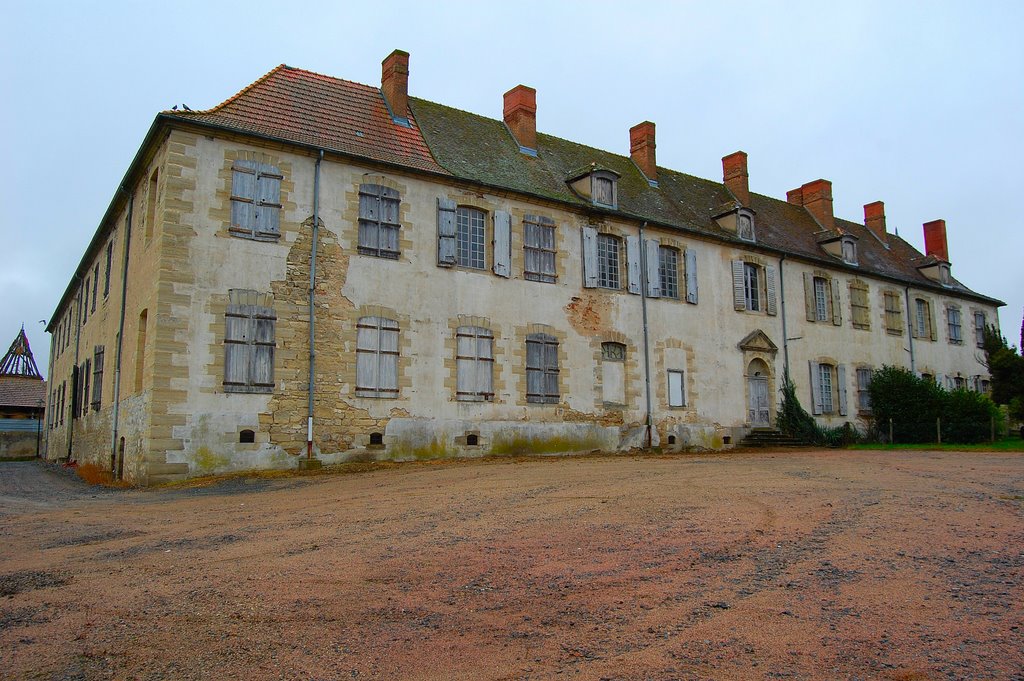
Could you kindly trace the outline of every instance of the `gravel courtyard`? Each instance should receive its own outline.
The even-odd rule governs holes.
[[[566,679],[1024,679],[1024,454],[926,452],[786,451],[697,456],[635,456],[529,459],[413,464],[360,472],[303,477],[231,479],[211,486],[147,491],[97,490],[36,463],[0,463],[0,679]]]

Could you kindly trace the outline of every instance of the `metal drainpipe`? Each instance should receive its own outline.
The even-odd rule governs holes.
[[[790,364],[788,346],[788,337],[786,317],[786,303],[784,279],[784,270],[783,266],[786,258],[784,253],[780,258],[779,263],[779,288],[780,310],[782,321],[782,328],[784,359],[784,373],[787,383],[790,378]]]
[[[117,445],[119,430],[119,411],[121,371],[124,327],[125,327],[129,253],[134,204],[134,192],[130,192],[121,185],[120,190],[128,194],[128,206],[125,229],[124,250],[122,261],[122,288],[119,323],[115,360],[111,449],[112,459],[115,463],[113,473],[116,477],[117,463]]]
[[[646,403],[645,438],[645,446],[649,449],[652,445],[652,414],[649,339],[649,334],[647,304],[647,274],[646,251],[644,239],[644,229],[647,225],[646,220],[639,229],[639,241],[641,269],[641,294],[643,329],[644,359]]]
[[[314,344],[315,326],[315,292],[316,260],[318,240],[320,168],[325,153],[320,149],[315,163],[314,176],[313,215],[309,294],[309,363],[308,396],[307,441],[307,459],[312,459],[313,438],[314,400],[315,378],[315,348]]]
[[[48,449],[50,433],[53,427],[53,423],[52,419],[56,416],[55,409],[51,406],[54,402],[55,390],[53,383],[53,368],[57,334],[51,333],[50,351],[48,360],[47,381],[48,392],[46,405],[47,419],[47,429],[43,439],[43,445],[44,459],[48,459]]]
[[[907,312],[908,327],[908,335],[910,358],[910,371],[916,374],[912,326],[913,322],[912,319],[909,294],[909,287],[905,287],[905,296]]]
[[[78,293],[74,300],[77,301],[77,313],[75,327],[74,363],[72,369],[72,377],[78,366],[81,328],[82,304],[82,295],[80,287]],[[73,444],[73,426],[76,418],[73,414],[68,419],[67,461],[71,461],[72,448]],[[74,393],[78,393],[82,380],[80,373],[77,384],[72,380]],[[82,276],[76,272],[75,278],[81,286]],[[75,395],[72,395],[72,412],[76,401]]]

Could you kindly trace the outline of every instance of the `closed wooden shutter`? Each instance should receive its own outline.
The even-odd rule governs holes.
[[[847,413],[847,390],[846,383],[845,366],[841,364],[836,367],[838,387],[839,409],[839,414],[845,416]]]
[[[766,310],[767,314],[771,316],[777,315],[776,274],[776,268],[773,266],[768,266],[765,268],[766,290],[767,303]]]
[[[456,358],[457,368],[457,400],[478,401],[491,400],[493,396],[493,335],[491,331],[483,327],[461,326],[457,328],[457,354]]]
[[[937,333],[936,317],[933,305],[929,302],[927,305],[929,332],[929,336],[932,341],[936,341],[938,336]]]
[[[805,311],[807,321],[817,321],[816,312],[816,306],[814,286],[814,275],[806,271],[803,275],[805,300]]]
[[[257,162],[249,160],[236,160],[233,165],[231,199],[231,229],[250,234],[254,233],[256,222]]]
[[[457,205],[454,201],[439,196],[438,201],[438,257],[437,262],[439,266],[446,267],[454,266],[456,262],[456,221],[455,216]]]
[[[685,252],[685,269],[686,291],[686,302],[692,304],[698,304],[698,283],[696,253],[692,248],[688,248]]]
[[[744,283],[744,262],[741,260],[733,260],[732,265],[733,293],[734,299],[734,310],[746,310],[746,305]]]
[[[257,391],[272,391],[274,384],[274,356],[276,343],[275,336],[275,328],[276,320],[272,309],[262,307],[254,307],[252,328],[254,329],[253,348],[250,354],[252,364],[250,368],[250,385]]]
[[[267,164],[259,164],[257,174],[256,183],[255,236],[270,239],[276,239],[280,233],[279,225],[280,201],[280,185],[283,177],[275,167]]]
[[[647,280],[647,293],[648,297],[660,297],[662,293],[661,284],[659,241],[652,239],[647,239],[645,242],[645,272]]]
[[[95,346],[93,360],[93,374],[92,397],[91,402],[94,409],[98,411],[101,405],[104,367],[104,346]]]
[[[251,314],[251,307],[247,305],[233,305],[228,308],[225,317],[225,370],[224,385],[226,389],[233,388],[243,389],[249,382],[249,375],[251,343],[254,336],[253,320]]]
[[[812,400],[811,399],[812,409],[812,414],[819,415],[823,412],[822,395],[822,388],[820,378],[819,364],[813,361],[809,361],[809,369]]]
[[[397,259],[399,255],[399,227],[400,197],[398,191],[389,187],[375,184],[361,184],[359,191],[359,226],[358,245],[360,253],[393,259]]]
[[[830,280],[831,296],[831,305],[832,323],[836,326],[841,326],[842,322],[840,290],[840,285],[838,281],[834,279]]]
[[[641,266],[642,256],[640,250],[641,246],[639,237],[635,235],[630,235],[626,237],[627,263],[627,270],[628,292],[634,294],[641,294]]]
[[[511,216],[507,211],[494,211],[493,270],[496,275],[508,278],[511,273]]]
[[[597,245],[597,230],[589,226],[583,226],[581,230],[583,257],[583,271],[584,287],[589,288],[598,287]]]
[[[530,334],[527,338],[527,402],[557,403],[559,399],[558,372],[558,342],[556,338],[547,334]]]
[[[357,322],[356,395],[367,397],[397,397],[399,392],[398,387],[398,323],[393,320],[377,317],[362,317]]]

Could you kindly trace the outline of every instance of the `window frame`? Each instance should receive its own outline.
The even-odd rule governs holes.
[[[949,343],[955,345],[963,345],[962,322],[962,314],[959,307],[951,305],[947,307],[947,335]]]
[[[487,270],[487,265],[487,225],[486,212],[474,206],[460,206],[455,209],[455,264],[460,267],[476,270]],[[480,224],[474,224],[478,218]],[[479,255],[479,264],[475,264]]]
[[[883,301],[886,324],[886,330],[889,335],[895,335],[902,336],[904,331],[902,319],[902,307],[900,293],[893,291],[883,291]],[[889,305],[892,301],[892,306]]]
[[[355,396],[377,399],[396,399],[400,396],[399,373],[400,345],[400,323],[396,320],[378,316],[368,315],[358,318],[356,326],[357,335],[356,342],[356,377],[354,389]],[[375,376],[371,377],[363,374],[369,367],[361,360],[361,356],[371,356]],[[383,379],[386,370],[390,370],[394,378],[394,386],[385,386]],[[374,378],[375,385],[369,385],[370,378]],[[386,348],[384,341],[386,337],[388,340]]]
[[[492,331],[484,327],[464,325],[456,328],[456,401],[477,402],[494,401],[494,335]],[[464,383],[463,370],[471,371],[472,381],[469,381],[470,376],[466,376],[466,382],[472,382],[474,390],[460,390]],[[472,354],[466,354],[463,339],[472,339]],[[481,340],[486,341],[486,354],[481,353]],[[481,377],[485,377],[485,386],[481,386]]]
[[[547,283],[557,283],[557,237],[555,220],[544,216],[526,214],[523,219],[524,279]],[[544,270],[550,261],[550,271]],[[536,263],[541,263],[540,267],[533,269]],[[543,243],[549,238],[550,246]]]
[[[596,205],[611,208],[617,208],[617,179],[616,175],[607,171],[594,170],[590,176],[591,198],[592,203]],[[610,192],[610,202],[600,200],[598,190],[599,182],[607,182]]]
[[[744,274],[744,298],[747,311],[758,312],[762,311],[762,302],[763,294],[760,280],[762,279],[761,273],[762,267],[755,263],[743,262]]]
[[[358,190],[359,202],[359,213],[357,231],[357,252],[363,255],[385,259],[396,260],[401,257],[401,223],[400,219],[401,203],[400,193],[395,189],[382,184],[370,183],[361,183]],[[393,248],[386,247],[383,235],[393,232]],[[372,241],[376,242],[376,247],[368,245]],[[371,231],[376,238],[370,239]]]
[[[854,328],[861,329],[870,329],[870,298],[868,285],[857,282],[851,282],[849,286],[849,290],[851,313],[851,323]]]
[[[984,344],[985,329],[987,328],[987,317],[984,311],[974,311],[973,315],[974,319],[976,347],[983,348]]]
[[[229,302],[225,310],[224,350],[224,374],[222,385],[225,393],[252,394],[272,394],[275,387],[276,322],[277,316],[269,295],[246,289],[231,289],[229,293]],[[262,371],[259,365],[262,361],[266,366]]]
[[[680,299],[679,273],[680,249],[670,246],[658,245],[658,265],[659,293],[661,297],[677,300]],[[665,260],[673,260],[670,264]]]
[[[871,367],[857,367],[855,372],[856,374],[858,398],[858,411],[862,413],[871,413],[872,410],[871,405],[869,388],[873,371]]]
[[[237,159],[231,164],[232,176],[229,200],[230,206],[230,225],[228,231],[233,236],[258,241],[277,241],[280,237],[280,215],[283,205],[281,197],[281,186],[284,176],[276,165],[248,159]],[[248,175],[253,175],[251,182],[244,177]],[[267,179],[262,186],[261,179]],[[252,206],[251,211],[244,206]]]
[[[534,404],[558,404],[561,399],[559,380],[559,342],[557,338],[547,333],[531,333],[526,336],[526,402]],[[536,385],[539,381],[543,386],[543,392],[531,391],[531,384]],[[537,360],[538,351],[541,356],[539,364]],[[554,384],[554,393],[550,390],[552,383]]]
[[[812,279],[815,321],[822,322],[830,322],[831,318],[829,306],[830,290],[830,282],[823,277],[815,276]]]
[[[685,371],[681,369],[666,369],[667,391],[667,400],[669,408],[683,408],[687,407],[685,384]],[[679,392],[678,398],[678,403],[674,403],[673,386],[673,375],[678,376]]]
[[[617,235],[598,232],[596,240],[597,287],[613,290],[622,290],[622,261],[623,239]],[[610,251],[610,246],[614,246],[614,255]]]
[[[833,395],[834,383],[833,379],[835,368],[833,365],[826,363],[818,363],[818,375],[821,404],[821,411],[822,415],[831,415],[836,413],[836,409],[835,400]]]

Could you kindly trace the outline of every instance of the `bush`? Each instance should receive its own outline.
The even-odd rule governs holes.
[[[997,431],[1002,431],[1002,415],[996,405],[987,395],[962,389],[946,393],[946,403],[942,418],[941,430],[943,441],[959,443],[974,443],[987,440],[991,437],[992,421],[995,418]]]
[[[853,443],[858,439],[856,431],[847,424],[841,427],[834,428],[824,427],[818,424],[813,417],[804,410],[796,395],[795,386],[788,376],[784,379],[782,390],[782,399],[776,422],[777,428],[786,435],[799,438],[816,445],[834,447],[843,446]]]

